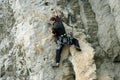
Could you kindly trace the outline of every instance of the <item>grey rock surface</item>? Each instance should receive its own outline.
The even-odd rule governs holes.
[[[118,0],[0,0],[0,80],[120,80],[119,65],[120,67],[120,44],[119,46],[120,38],[120,26],[119,28],[120,22],[120,1]],[[53,16],[53,9],[58,10],[58,13],[62,19],[67,32],[67,33],[71,34],[78,39],[82,49],[82,52],[79,52],[72,46],[65,45],[63,52],[62,50],[61,58],[60,67],[55,69],[51,68],[51,64],[54,63],[55,55],[55,51],[57,47],[54,41],[54,38],[47,29],[51,26],[48,24],[50,16]]]
[[[119,21],[119,19],[118,19],[120,15],[119,14],[120,10],[119,12],[120,3],[119,5],[120,1],[119,0],[113,1],[115,0],[95,0],[97,1],[93,0],[89,0],[89,1],[94,12],[96,16],[96,20],[98,24],[98,30],[97,34],[99,46],[96,47],[96,55],[95,59],[97,68],[97,71],[98,75],[97,75],[99,80],[120,80],[120,77],[117,75],[120,75],[119,72],[120,70],[119,69],[120,55],[119,57],[120,47],[119,42],[120,38],[119,40],[119,35],[118,33],[120,32],[118,28],[119,26],[118,27]]]

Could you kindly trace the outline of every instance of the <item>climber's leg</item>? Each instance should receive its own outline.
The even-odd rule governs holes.
[[[60,61],[62,48],[63,48],[63,45],[59,45],[58,49],[56,51],[56,63],[59,63]]]
[[[74,39],[73,37],[72,42],[75,46],[78,51],[81,51],[81,49],[78,41],[75,37]]]
[[[56,56],[55,60],[56,58],[56,63],[53,65],[51,66],[55,67],[59,67],[60,60],[61,56],[62,48],[63,50],[63,45],[58,43],[58,47],[56,51]]]

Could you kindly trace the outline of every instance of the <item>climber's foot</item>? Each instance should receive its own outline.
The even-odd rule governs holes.
[[[76,50],[81,51],[83,51],[78,47],[76,47]]]
[[[52,67],[55,68],[59,67],[59,63],[56,63],[52,64]]]

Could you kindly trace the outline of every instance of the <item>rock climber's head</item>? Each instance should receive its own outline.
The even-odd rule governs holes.
[[[51,17],[50,20],[50,24],[52,24],[52,26],[55,22],[55,17]]]

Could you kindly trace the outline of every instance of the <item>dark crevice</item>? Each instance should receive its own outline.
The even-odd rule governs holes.
[[[114,59],[113,63],[114,62],[115,63],[120,63],[120,55],[118,54]]]

